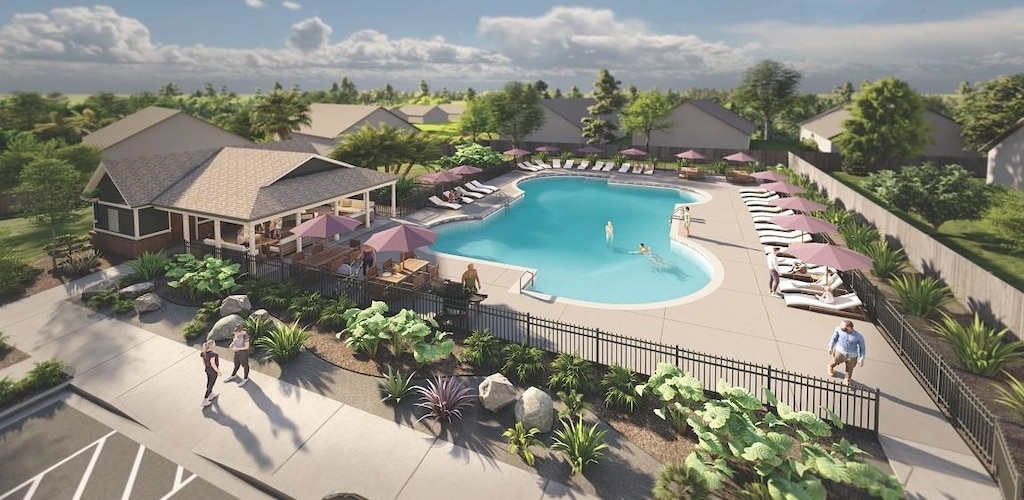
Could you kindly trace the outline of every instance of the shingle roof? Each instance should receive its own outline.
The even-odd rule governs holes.
[[[309,111],[310,125],[304,125],[296,132],[309,136],[333,139],[343,132],[347,130],[376,111],[380,110],[384,112],[394,114],[382,107],[374,105],[333,104],[325,103],[315,103],[310,105]]]
[[[405,105],[397,108],[398,111],[407,116],[424,116],[429,112],[438,107],[433,105]]]
[[[558,99],[541,99],[541,104],[549,109],[556,114],[582,130],[582,118],[590,116],[587,108],[595,104],[597,100],[590,98],[560,98]],[[602,115],[603,119],[616,124],[618,123],[618,117],[616,114]]]
[[[180,110],[169,109],[156,106],[150,106],[117,121],[83,137],[82,142],[102,150],[106,149],[132,136],[164,121],[181,112]]]
[[[446,104],[439,104],[437,107],[450,115],[457,114],[461,114],[465,112],[466,106],[465,104],[448,103]]]
[[[753,123],[735,113],[708,99],[695,99],[688,102],[705,112],[748,135],[753,133],[756,127]]]
[[[164,154],[158,155],[101,161],[100,168],[104,169],[129,206],[139,206],[151,204],[155,198],[200,164],[215,155],[221,148]]]

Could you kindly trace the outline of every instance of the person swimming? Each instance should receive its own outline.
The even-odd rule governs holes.
[[[637,250],[631,251],[628,253],[633,254],[639,254],[650,257],[651,253],[650,249],[643,243],[641,242]]]
[[[612,222],[608,221],[605,227],[606,243],[610,244],[614,242],[614,228]]]

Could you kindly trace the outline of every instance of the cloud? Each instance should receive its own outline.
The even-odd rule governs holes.
[[[261,8],[264,6],[264,2],[261,0],[245,0],[245,4],[250,7],[255,8]]]
[[[302,5],[293,1],[287,0],[286,0],[282,2],[282,6],[287,9],[292,10],[300,10],[302,7]]]
[[[292,25],[291,29],[292,31],[287,40],[288,45],[299,50],[304,53],[310,53],[322,48],[327,45],[332,29],[318,17],[313,17]]]
[[[98,6],[91,8],[78,7],[52,9],[49,14],[15,14],[7,25],[0,27],[0,54],[3,58],[108,62],[156,62],[153,46],[148,28],[138,20],[120,16],[111,7]]]

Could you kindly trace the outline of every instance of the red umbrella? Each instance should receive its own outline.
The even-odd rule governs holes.
[[[798,186],[784,182],[772,182],[761,185],[760,187],[766,191],[789,194],[797,194],[802,193],[806,190],[799,186]]]
[[[725,160],[737,162],[746,163],[756,162],[758,160],[744,152],[738,152],[731,155],[724,157]]]
[[[647,152],[640,150],[636,148],[629,148],[624,150],[620,151],[621,154],[629,156],[644,156],[648,154]]]
[[[421,227],[402,224],[398,226],[375,233],[366,240],[365,244],[380,252],[389,251],[406,252],[421,247],[431,245],[436,241],[438,234],[431,230]]]
[[[424,175],[419,177],[418,181],[434,184],[453,182],[461,180],[461,176],[457,173],[453,173],[449,170],[448,170],[438,172]]]
[[[831,233],[837,231],[837,226],[821,219],[808,215],[800,214],[795,215],[777,216],[772,218],[772,222],[786,229],[797,230],[809,233]]]
[[[546,146],[542,146],[535,148],[535,151],[539,152],[548,153],[555,153],[559,151],[559,148],[558,148],[554,146],[544,145]]]
[[[696,160],[704,160],[705,156],[700,153],[696,151],[691,149],[684,152],[679,153],[674,156],[681,159]]]
[[[504,152],[503,154],[513,156],[515,157],[520,156],[529,155],[531,152],[527,150],[519,148],[514,148]]]
[[[589,154],[602,153],[603,149],[589,144],[577,150],[580,153],[585,154]]]
[[[767,170],[765,171],[757,172],[750,174],[750,176],[761,180],[774,181],[785,181],[789,179],[789,176],[774,170]]]
[[[474,166],[468,165],[461,165],[448,170],[449,173],[460,175],[458,176],[473,174],[477,173],[482,172],[482,169]]]
[[[294,227],[289,232],[299,237],[317,237],[326,239],[335,235],[347,233],[352,231],[361,225],[361,221],[349,217],[332,214],[325,214],[313,218]]]
[[[786,250],[787,253],[809,264],[821,265],[841,271],[856,269],[870,269],[873,261],[867,256],[846,248],[822,243],[801,243],[789,246]]]
[[[771,204],[780,208],[786,209],[790,209],[802,212],[809,212],[825,210],[827,205],[803,198],[799,197],[787,197],[785,198],[781,198],[771,201]]]

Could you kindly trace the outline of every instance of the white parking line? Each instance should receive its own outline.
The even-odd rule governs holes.
[[[144,445],[139,445],[139,448],[123,493],[122,500],[129,500],[132,492],[142,458],[146,449]]]
[[[87,450],[96,446],[102,447],[103,442],[118,431],[111,431],[111,432],[79,450],[42,472],[0,496],[0,500],[3,500],[10,497],[16,492],[26,486],[32,484],[23,499],[27,500],[31,499],[41,480],[44,475],[73,459]],[[96,457],[94,453],[93,464]],[[89,467],[91,471],[92,462]]]
[[[73,500],[81,500],[82,495],[87,485],[93,471],[96,463],[101,453],[105,443],[106,437],[105,437],[96,444],[95,449],[88,465],[82,476],[79,484],[73,497]]]
[[[185,470],[182,466],[178,465],[172,490],[160,499],[162,500],[166,500],[170,498],[196,478],[196,474],[193,474],[189,477],[183,480],[182,477]]]

